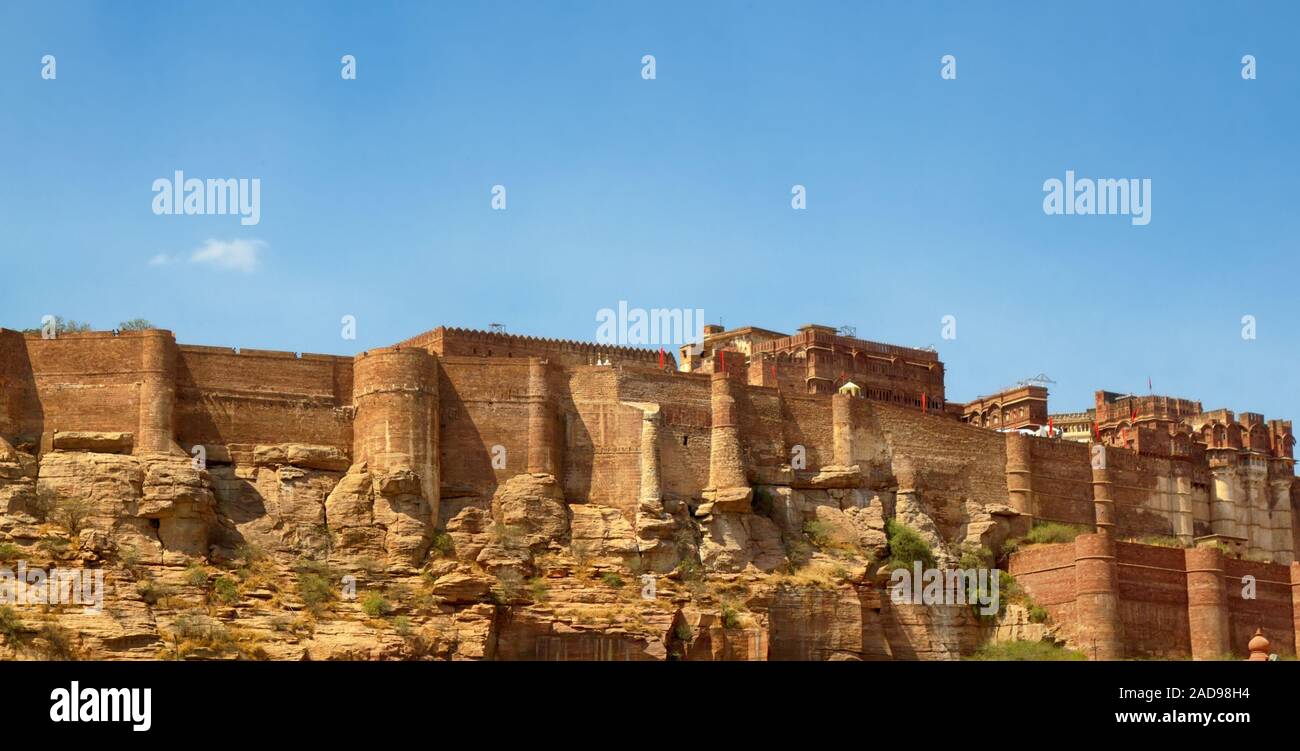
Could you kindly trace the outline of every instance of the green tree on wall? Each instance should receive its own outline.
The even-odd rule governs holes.
[[[58,315],[54,316],[56,334],[89,332],[93,329],[89,322],[80,322],[73,319],[65,319]],[[24,329],[23,333],[41,334],[43,330],[39,327]]]

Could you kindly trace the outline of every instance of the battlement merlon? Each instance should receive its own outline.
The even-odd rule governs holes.
[[[666,347],[662,350],[537,337],[499,332],[451,327],[438,327],[398,343],[396,347],[418,347],[440,356],[533,357],[548,358],[565,365],[590,365],[604,358],[614,364],[625,362],[658,366],[661,359],[665,368],[676,369],[676,358]]]

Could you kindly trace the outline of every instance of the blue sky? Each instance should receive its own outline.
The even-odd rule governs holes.
[[[29,327],[49,312],[106,326],[144,316],[190,343],[350,354],[444,324],[483,328],[498,320],[517,333],[592,340],[598,309],[613,306],[703,308],[711,321],[792,330],[801,323],[853,324],[862,338],[938,349],[947,366],[949,399],[965,400],[1043,371],[1052,377],[1053,410],[1087,408],[1096,389],[1156,391],[1233,409],[1299,419],[1296,180],[1300,76],[1295,5],[1196,3],[632,3],[7,3],[0,13],[0,326]],[[1042,183],[1068,170],[1087,177],[1152,179],[1152,221],[1142,228],[1116,216],[1045,216]],[[262,220],[245,227],[233,216],[155,216],[151,183],[179,169],[193,177],[259,177]],[[189,260],[209,240],[259,248],[251,271]],[[958,80],[941,80],[940,57],[956,55]],[[494,184],[507,186],[508,210],[489,208]],[[343,54],[357,57],[357,80],[339,77]],[[340,338],[342,315],[357,317],[357,340]],[[808,209],[789,206],[794,184],[807,186]],[[1258,339],[1241,339],[1242,315],[1256,316]],[[57,56],[57,80],[40,78],[45,54]],[[1257,57],[1258,79],[1240,77],[1245,53]],[[940,338],[944,315],[957,317],[957,339]],[[656,80],[640,77],[644,54],[656,56]]]

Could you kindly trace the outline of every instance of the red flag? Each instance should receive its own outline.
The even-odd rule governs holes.
[[[659,367],[662,369],[664,365],[664,349],[661,347],[659,351]]]
[[[927,413],[927,395],[924,393],[922,393],[921,405],[923,413]]]
[[[1048,424],[1049,432],[1049,437],[1051,437],[1053,433],[1053,419],[1049,416]]]
[[[1094,420],[1094,435],[1096,440],[1100,441],[1100,434],[1098,421]]]

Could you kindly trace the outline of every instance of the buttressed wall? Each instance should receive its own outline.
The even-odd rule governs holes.
[[[774,571],[788,563],[789,543],[814,523],[880,559],[886,555],[885,519],[898,519],[920,532],[944,566],[955,563],[965,542],[996,548],[1037,521],[1062,522],[1097,531],[1068,546],[1018,558],[1016,564],[1048,608],[1101,656],[1227,652],[1259,621],[1294,639],[1292,596],[1297,514],[1290,423],[1208,412],[1185,439],[1139,425],[1114,429],[1110,444],[1089,445],[999,432],[968,424],[922,400],[873,399],[869,393],[814,393],[760,354],[718,348],[693,372],[680,371],[667,353],[440,327],[395,346],[344,357],[179,345],[168,331],[66,335],[51,340],[0,329],[0,436],[9,448],[39,458],[40,480],[80,492],[132,494],[147,525],[109,509],[102,513],[169,550],[196,553],[262,538],[298,551],[326,541],[337,552],[381,558],[397,569],[417,569],[443,529],[490,571],[510,564],[484,538],[493,523],[518,524],[538,552],[553,544],[588,544],[666,572],[690,554],[709,572]],[[1265,596],[1252,604],[1224,600],[1221,589],[1241,569],[1257,573]],[[107,462],[134,478],[117,490],[78,486],[77,476]],[[1212,541],[1252,561],[1126,542],[1149,536],[1172,538],[1185,547]],[[25,489],[0,496],[10,507],[22,506]],[[806,648],[777,643],[775,652],[804,655]],[[936,356],[924,372],[942,375]],[[207,464],[186,470],[196,452]]]
[[[377,472],[412,472],[439,525],[468,505],[486,506],[499,486],[520,473],[553,475],[569,502],[614,506],[633,518],[643,483],[657,482],[655,495],[696,499],[720,493],[726,503],[753,486],[798,487],[828,467],[858,468],[837,483],[916,503],[949,540],[960,540],[977,507],[997,507],[1003,516],[1092,526],[1094,449],[1084,444],[1001,433],[958,423],[946,414],[876,401],[787,390],[741,351],[718,350],[702,372],[683,373],[661,352],[439,327],[395,347],[344,357],[181,345],[166,331],[66,335],[53,339],[0,331],[0,434],[14,444],[48,452],[59,432],[129,433],[131,453],[188,453],[200,445],[213,457],[239,456],[258,445],[293,444],[328,447]],[[1230,413],[1207,413],[1187,446],[1133,428],[1129,446],[1106,445],[1103,470],[1113,497],[1117,537],[1167,536],[1187,544],[1212,536],[1250,557],[1288,563],[1295,557],[1297,500],[1290,423],[1244,414],[1239,424]],[[654,451],[647,449],[645,420],[653,419]]]

